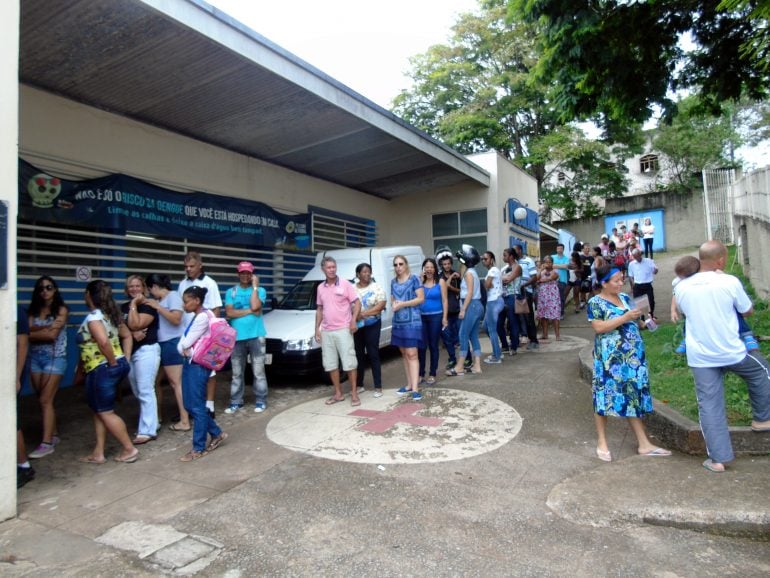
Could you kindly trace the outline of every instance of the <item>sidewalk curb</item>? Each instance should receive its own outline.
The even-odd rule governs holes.
[[[706,455],[706,445],[699,424],[683,416],[666,404],[654,399],[654,412],[645,417],[645,423],[651,434],[667,447],[687,454]],[[770,434],[760,434],[752,431],[750,427],[729,427],[734,452],[738,455],[764,455],[770,453]],[[579,351],[580,376],[590,384],[593,374],[593,346],[588,346]]]

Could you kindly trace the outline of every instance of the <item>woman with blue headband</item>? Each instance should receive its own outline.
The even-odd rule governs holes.
[[[644,345],[639,328],[640,311],[628,295],[621,292],[624,282],[623,272],[609,263],[598,268],[596,272],[600,292],[589,300],[587,310],[588,318],[596,334],[594,348],[594,368],[592,386],[596,428],[598,437],[596,452],[598,458],[603,461],[613,461],[606,437],[607,415],[627,418],[638,442],[638,454],[646,456],[670,456],[672,452],[656,446],[650,441],[641,417],[653,411],[652,398],[649,387],[648,372]]]

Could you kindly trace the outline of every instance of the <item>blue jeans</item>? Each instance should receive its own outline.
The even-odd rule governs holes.
[[[208,434],[215,437],[221,434],[221,429],[210,416],[206,408],[207,383],[211,370],[192,362],[183,364],[182,383],[183,403],[187,411],[193,419],[193,450],[197,452],[205,451]]]
[[[160,347],[158,343],[143,345],[133,353],[129,361],[130,367],[129,379],[133,393],[140,403],[140,413],[137,434],[145,436],[156,436],[160,426],[158,419],[157,400],[155,392],[155,382],[160,363]]]
[[[442,330],[441,337],[448,354],[449,362],[454,364],[456,361],[456,357],[455,350],[459,342],[459,319],[457,314],[449,314],[447,318],[448,323],[447,327]]]
[[[251,363],[254,379],[253,385],[255,392],[256,402],[266,403],[268,392],[268,387],[265,370],[265,337],[256,337],[251,339],[236,341],[231,357],[231,364],[232,368],[230,404],[242,405],[244,397],[244,380],[247,361],[247,356],[251,354]]]
[[[492,347],[492,355],[499,360],[501,357],[501,350],[500,341],[497,334],[497,324],[500,313],[504,307],[504,302],[501,296],[500,298],[487,302],[485,317],[485,325]]]
[[[442,324],[442,313],[430,315],[422,315],[422,342],[428,347],[418,348],[419,374],[421,378],[425,376],[426,356],[426,351],[430,349],[430,364],[429,375],[435,377],[437,372],[439,356],[439,340],[441,336]]]
[[[505,295],[504,300],[505,304],[510,336],[510,349],[513,351],[517,351],[520,344],[520,322],[519,318],[520,316],[515,313],[515,295]]]
[[[479,340],[479,324],[484,314],[484,308],[480,300],[473,299],[470,303],[460,324],[459,336],[460,342],[460,356],[464,358],[468,357],[469,340],[473,349],[473,355],[477,357],[481,357],[481,348]]]

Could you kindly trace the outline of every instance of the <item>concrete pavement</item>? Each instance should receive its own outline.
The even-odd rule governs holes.
[[[19,518],[0,524],[0,572],[3,576],[196,575],[230,577],[260,575],[303,576],[454,576],[569,575],[766,576],[770,571],[770,456],[740,457],[726,474],[711,474],[700,466],[703,457],[676,453],[672,458],[637,457],[632,435],[623,420],[610,420],[609,435],[615,462],[607,464],[597,460],[589,384],[579,377],[578,351],[589,343],[593,335],[583,315],[566,319],[565,341],[544,343],[538,352],[521,352],[498,366],[484,366],[484,374],[440,379],[435,387],[427,389],[419,415],[444,420],[445,432],[408,423],[364,435],[350,413],[359,409],[385,413],[406,403],[393,393],[403,382],[403,365],[392,355],[384,365],[386,396],[375,401],[370,391],[363,393],[361,408],[323,404],[331,389],[322,385],[271,385],[268,412],[259,415],[247,410],[228,417],[221,412],[227,400],[226,374],[219,377],[218,421],[231,437],[219,450],[196,462],[183,464],[177,460],[189,447],[190,435],[163,431],[158,440],[142,447],[138,463],[95,466],[77,463],[93,439],[91,421],[80,390],[64,390],[57,401],[62,441],[53,455],[34,462],[39,477],[19,491]],[[431,459],[431,450],[414,449],[415,461],[385,463],[350,461],[347,456],[369,436],[402,452],[433,436],[458,449],[470,438],[481,440],[495,427],[508,438],[502,445],[489,440],[489,450],[450,460]],[[494,424],[475,405],[492,408],[507,407],[521,418],[520,429]],[[306,445],[273,441],[272,421],[292,424]],[[352,446],[328,444],[307,436],[323,434],[327,423],[336,423]],[[24,421],[30,447],[40,429],[34,400],[26,400]],[[131,427],[136,421],[137,405],[129,395],[117,409]],[[324,445],[335,446],[321,458],[307,451]]]

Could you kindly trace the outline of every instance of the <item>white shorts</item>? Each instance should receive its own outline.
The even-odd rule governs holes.
[[[352,370],[357,368],[357,360],[356,356],[353,336],[349,328],[344,328],[339,330],[329,331],[322,331],[321,345],[322,353],[322,362],[325,371],[329,372],[339,369],[339,360],[342,359],[342,369],[346,371]]]

